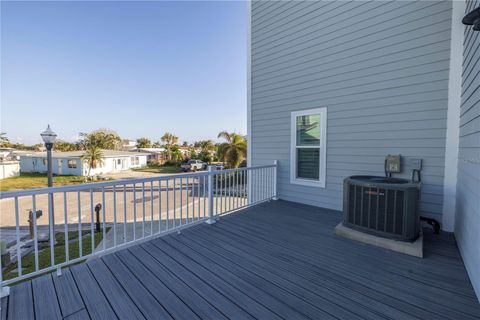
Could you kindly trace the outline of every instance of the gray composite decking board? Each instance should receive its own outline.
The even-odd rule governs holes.
[[[203,249],[197,251],[206,259],[196,259],[197,262],[207,267],[214,265],[216,270],[222,270],[217,267],[223,268],[223,271],[213,271],[218,274],[229,273],[233,273],[241,279],[253,285],[256,289],[254,295],[259,297],[265,294],[255,294],[259,290],[263,290],[283,304],[285,308],[292,310],[287,314],[282,313],[281,316],[286,318],[290,318],[294,317],[298,319],[308,317],[312,314],[312,310],[308,312],[312,307],[297,297],[286,294],[278,287],[259,282],[255,278],[249,277],[242,277],[241,272],[236,269],[228,267],[225,264],[219,263],[210,257],[207,251]],[[164,240],[178,250],[191,257],[193,250],[180,241],[179,237],[166,237]],[[317,317],[320,316],[331,318],[333,317],[327,313],[317,309],[313,312]],[[302,307],[304,308],[294,308],[294,304],[295,298],[303,302]],[[273,306],[269,308],[281,312]],[[269,306],[268,302],[263,302],[264,305]],[[295,312],[293,315],[291,311]]]
[[[188,237],[188,233],[176,239],[183,244],[201,253],[218,264],[232,271],[243,279],[253,284],[258,287],[266,290],[271,294],[275,296],[286,304],[290,306],[306,316],[315,318],[320,316],[324,319],[333,319],[335,318],[317,306],[310,304],[303,299],[303,294],[294,292],[289,285],[282,287],[281,282],[283,282],[268,274],[258,272],[250,266],[246,268],[236,264],[219,253],[214,251],[210,251],[211,248],[201,247],[199,243],[195,242],[199,239]]]
[[[50,320],[61,319],[63,318],[61,313],[60,308],[54,286],[51,274],[48,274],[32,280],[33,298],[35,302],[34,306],[35,312],[35,318],[38,319]]]
[[[209,243],[207,247],[201,244],[209,241],[192,235],[186,232],[183,236],[176,237],[176,240],[196,251],[200,252],[213,261],[240,276],[246,281],[255,284],[260,288],[262,288],[275,295],[285,303],[300,312],[313,319],[321,317],[322,319],[339,317],[339,309],[343,298],[333,295],[331,301],[322,299],[331,295],[331,293],[326,292],[324,298],[320,293],[326,288],[320,288],[315,292],[304,289],[297,281],[290,282],[279,276],[273,273],[263,269],[251,263],[245,263],[248,261],[236,256],[229,256],[223,248],[224,244],[218,245],[214,242]],[[341,314],[354,319],[357,314]],[[369,314],[370,318],[378,318],[377,314]],[[338,305],[332,305],[332,301],[337,301]],[[281,294],[283,290],[288,294]],[[330,308],[324,306],[330,304]]]
[[[171,290],[202,319],[228,319],[225,315],[221,313],[221,309],[217,309],[209,303],[207,299],[198,294],[184,282],[179,279],[167,269],[164,267],[140,246],[138,246],[128,251],[144,264],[149,271],[166,285]]]
[[[257,299],[260,303],[280,316],[284,318],[306,319],[307,317],[298,310],[294,309],[281,297],[280,292],[273,292],[261,286],[256,286],[254,281],[245,280],[236,273],[231,270],[220,265],[211,260],[206,258],[204,251],[195,252],[195,251],[177,242],[176,238],[172,237],[167,237],[163,240],[176,250],[190,257],[194,258],[197,263],[219,275],[226,281],[228,281],[234,277],[236,281],[231,281],[230,284],[245,292],[248,292],[249,296],[253,298],[258,297]]]
[[[57,297],[63,317],[66,317],[83,309],[85,309],[85,305],[81,297],[72,275],[70,269],[66,269],[62,271],[62,276],[52,275],[54,285],[56,292]]]
[[[322,255],[326,255],[326,252],[325,251],[329,249],[327,248],[323,248],[322,251]],[[454,297],[448,296],[449,299],[454,299],[457,297]],[[319,245],[317,244],[312,243],[312,247],[313,246]],[[357,263],[358,264],[363,262],[359,261],[355,263]],[[399,280],[403,280],[406,278],[402,278]],[[413,285],[416,285],[415,281],[414,283],[413,281]],[[302,237],[299,234],[298,238]],[[423,286],[422,288],[428,288],[424,286]],[[440,291],[440,293],[443,293],[443,291]],[[437,291],[436,293],[438,294],[439,292]],[[371,265],[374,266],[374,264]],[[256,235],[251,235],[254,236]],[[379,276],[378,274],[377,277]]]
[[[71,268],[72,274],[79,291],[85,303],[86,308],[89,315],[93,320],[117,319],[117,317],[92,274],[90,272],[88,268],[84,263],[80,265],[77,265]]]
[[[175,319],[199,319],[199,317],[191,310],[189,306],[185,303],[161,281],[152,274],[147,267],[143,265],[140,261],[127,250],[121,250],[115,254],[138,280],[149,292],[152,296],[158,300],[171,316]]]
[[[187,268],[190,272],[194,273],[207,282],[213,287],[224,295],[229,297],[236,301],[237,304],[243,309],[258,319],[280,319],[280,317],[276,314],[257,301],[258,297],[253,298],[248,295],[248,291],[244,291],[232,285],[218,274],[209,269],[204,267],[196,262],[193,258],[184,255],[175,250],[171,247],[167,245],[162,241],[158,244],[156,243],[158,239],[149,242],[156,246],[172,259],[173,259]]]
[[[343,319],[365,318],[416,319],[480,319],[480,306],[475,297],[456,247],[455,240],[450,234],[433,235],[429,230],[425,232],[425,259],[411,257],[335,236],[332,230],[342,217],[337,212],[283,201],[276,201],[245,209],[223,217],[214,225],[201,224],[182,231],[180,235],[172,234],[63,270],[61,277],[52,274],[13,286],[9,297],[2,300],[2,318],[6,313],[7,319],[37,319],[56,308],[36,298],[57,299],[62,315],[67,319],[129,319],[145,317],[151,319],[163,318],[162,314],[175,318],[230,319],[247,319],[296,318],[325,319],[331,317]],[[442,272],[445,282],[440,283]]]
[[[417,307],[417,310],[411,310],[415,308],[413,308],[407,304],[404,303],[401,307],[400,301],[396,301],[398,297],[394,299],[388,299],[389,297],[384,295],[379,297],[377,293],[376,295],[374,290],[373,292],[367,292],[368,287],[362,289],[360,286],[360,289],[357,289],[359,293],[366,295],[383,302],[394,307],[398,308],[399,310],[408,311],[412,316],[421,314],[423,313],[418,311],[422,309]],[[359,279],[352,278],[347,276],[345,281],[343,281],[343,286],[349,287],[351,289],[355,289],[355,281],[359,281]],[[330,277],[331,280],[338,283],[338,284],[342,284],[342,277],[343,277],[342,273],[330,275],[326,272],[321,272],[327,274],[327,280],[329,275]],[[307,279],[313,282],[317,281],[314,275],[311,274],[305,266],[302,267],[304,268],[303,272]],[[429,312],[422,315],[425,317],[432,316]],[[389,293],[394,297],[397,292],[386,292]],[[323,283],[323,285],[328,287],[327,283]],[[323,274],[317,274],[317,276],[323,276]],[[362,279],[366,282],[369,279]],[[273,260],[273,256],[269,258]],[[311,272],[315,271],[312,268]],[[384,307],[379,310],[385,309]],[[392,304],[392,300],[395,302]]]
[[[101,259],[93,259],[87,263],[87,265],[106,297],[120,319],[130,320],[137,319],[146,319],[144,317],[135,304],[110,272]]]
[[[429,279],[426,285],[432,285],[435,281],[430,274],[435,270],[436,264],[430,264],[431,268],[425,273],[418,276],[416,275],[417,269],[415,273],[406,268],[403,274],[397,271],[402,269],[402,267],[389,261],[391,259],[378,259],[377,257],[379,248],[372,247],[365,253],[361,253],[364,251],[349,253],[352,255],[362,255],[371,260],[375,260],[379,263],[386,266],[384,267],[395,273],[412,278],[417,277],[417,280],[421,281],[425,281],[425,277]],[[456,294],[463,291],[471,294],[472,290],[469,290],[469,285],[464,287],[459,287],[457,281],[444,282],[447,275],[442,276],[441,277],[441,271],[436,282],[438,286],[441,286],[443,290],[453,285],[453,289]],[[330,250],[334,247],[333,252],[342,252],[343,247],[346,250],[353,248],[352,247],[350,240],[338,238],[339,241],[343,241],[343,243],[335,243],[335,246],[329,245],[325,250]],[[326,237],[314,244],[321,243],[325,241],[331,244],[331,240],[335,240],[331,235],[331,229],[327,228],[326,231]],[[398,255],[395,259],[409,258],[409,260],[405,259],[401,261],[408,265],[412,262],[421,261],[421,260],[396,254]],[[464,268],[459,259],[460,263],[458,263],[460,274],[465,274]],[[244,223],[245,226],[249,224],[255,228],[254,222],[249,221]],[[295,223],[296,222],[289,222],[289,227]],[[317,231],[317,234],[325,232],[322,231]],[[306,239],[307,243],[313,239]],[[391,258],[391,254],[390,252],[387,258]],[[297,238],[303,237],[303,235],[298,235]],[[436,268],[436,270],[444,271],[444,270]],[[470,284],[467,278],[466,283]],[[367,247],[363,246],[362,248],[368,249]],[[374,252],[375,249],[378,252]]]
[[[469,308],[471,304],[471,301],[469,301],[464,305],[466,306],[462,306],[462,304],[459,304],[458,308],[462,309],[465,308]],[[396,284],[396,286],[400,286],[403,285],[398,282],[400,281],[394,281],[392,282]],[[378,278],[379,278],[379,273],[382,271],[380,270],[374,275]],[[382,281],[382,283],[386,283],[388,282],[388,278]],[[452,299],[454,300],[457,298],[453,295],[449,297]],[[356,261],[354,262],[358,265],[360,262],[361,261]],[[452,310],[445,310],[445,312],[449,313]],[[446,301],[447,305],[451,303],[451,301]],[[433,294],[441,292],[439,291],[435,291],[437,292],[433,292]],[[322,251],[322,255],[325,255],[324,251],[323,253]],[[420,289],[426,287],[424,286],[422,287],[420,287]],[[444,307],[440,307],[437,309],[441,309]],[[230,230],[232,233],[233,235],[233,230]],[[356,270],[352,270],[353,273]],[[401,280],[405,280],[403,277]],[[426,296],[429,296],[427,295],[423,294]],[[342,264],[345,265],[345,263]],[[435,300],[436,299],[431,299],[434,300]],[[432,302],[434,303],[436,301]]]
[[[27,281],[29,282],[24,282],[12,287],[10,290],[8,312],[8,319],[32,319],[35,317],[34,312],[34,304],[32,290],[32,286],[31,281]]]
[[[389,279],[385,279],[385,280],[381,282],[385,283],[387,283],[385,282]],[[376,277],[378,277],[378,274],[376,274]],[[356,262],[357,264],[360,262]],[[233,234],[233,229],[232,232]],[[379,272],[380,272],[380,271],[379,270]]]
[[[148,253],[161,265],[166,268],[178,278],[193,289],[198,295],[209,298],[209,303],[213,305],[231,319],[245,319],[250,320],[254,319],[253,316],[248,313],[235,303],[235,300],[230,300],[231,296],[226,296],[222,294],[202,279],[179,263],[172,259],[164,259],[165,254],[158,248],[150,243],[147,243],[140,246]]]
[[[293,271],[293,268],[283,272],[278,270],[280,264],[276,263],[269,264],[263,263],[257,263],[260,261],[250,261],[248,254],[225,244],[222,240],[218,242],[218,239],[210,238],[205,234],[199,234],[185,233],[184,236],[189,240],[188,245],[199,250],[198,246],[204,246],[204,249],[211,250],[212,254],[221,255],[223,259],[221,265],[228,265],[230,269],[238,270],[238,267],[246,268],[246,270],[256,271],[260,275],[269,279],[277,279],[276,282],[291,287],[286,279],[291,278],[289,272]],[[349,290],[340,286],[331,285],[325,285],[325,281],[321,281],[321,285],[316,285],[313,291],[318,294],[325,290],[326,297],[331,297],[340,303],[348,299],[358,302],[363,303],[363,309],[369,309],[369,306],[376,307],[380,306],[385,311],[381,313],[383,318],[389,318],[393,316],[396,318],[406,318],[411,316],[406,313],[383,304],[375,299],[370,299],[361,293]],[[291,283],[298,284],[302,283],[307,289],[312,284],[305,284],[307,280],[298,276],[294,276]],[[372,310],[365,310],[362,315],[369,318],[373,318],[378,317],[378,314],[371,315]],[[308,290],[300,287],[300,290],[292,290],[298,294]],[[356,305],[353,309],[358,311],[361,305]],[[342,308],[352,303],[342,303]],[[224,260],[226,259],[231,260],[230,264]],[[232,266],[232,262],[238,266]],[[324,304],[316,304],[320,307]],[[343,295],[341,297],[337,291]]]
[[[410,316],[421,314],[418,310],[411,311],[408,305],[402,304],[395,300],[384,295],[373,295],[364,287],[355,288],[355,286],[352,282],[348,282],[348,286],[346,286],[345,282],[339,282],[338,279],[330,278],[322,272],[318,274],[314,274],[314,273],[305,268],[297,269],[296,272],[306,278],[301,282],[309,281],[313,283],[317,283],[321,287],[323,286],[334,292],[344,293],[348,297],[356,301],[362,301],[364,306],[357,306],[357,310],[360,308],[365,308],[365,301],[369,299],[371,307],[380,306],[381,313],[388,311],[389,316],[397,314],[399,318],[405,318],[405,316],[401,317],[400,314],[404,311],[410,311]],[[262,267],[269,270],[265,272],[276,273],[282,275],[281,271],[275,270],[282,268],[284,261],[270,255],[268,259],[272,264],[269,269],[268,264],[263,263]],[[288,278],[293,271],[295,271],[295,267],[289,264],[287,264],[285,268],[284,276]],[[248,260],[248,255],[252,253],[250,251],[246,254],[242,254],[242,252],[237,250],[234,254]],[[225,239],[217,239],[216,243],[224,243]],[[427,313],[423,317],[427,317],[431,314]],[[256,256],[251,257],[256,260],[258,260]],[[394,306],[391,308],[388,306],[390,305]],[[307,277],[309,273],[311,277]],[[396,306],[397,310],[394,309]],[[307,276],[304,275],[305,272]]]
[[[82,309],[64,318],[64,320],[86,320],[91,319],[86,309]],[[103,319],[106,320],[108,319]]]
[[[393,264],[387,259],[380,259],[375,256],[380,253],[377,248],[370,248],[374,250],[377,249],[377,253],[372,258],[371,253],[367,250],[364,254],[362,249],[362,252],[353,252],[350,254],[354,255],[365,256],[367,253],[367,258],[376,260],[383,264],[390,265],[394,271],[401,274],[415,277],[417,275],[412,273],[408,268],[403,268],[403,265]],[[342,252],[343,248],[347,249],[352,246],[348,241],[342,239],[338,239],[344,243],[336,243],[334,253],[335,251]],[[421,275],[426,275],[431,279],[430,273],[437,271],[438,274],[438,267],[437,270],[431,268],[424,272],[418,269],[414,270]],[[328,239],[323,238],[321,234],[320,235],[321,231],[317,231],[318,238],[318,242],[323,242]],[[402,262],[410,264],[409,262],[415,262],[415,260],[409,257],[407,257],[411,260],[402,260]],[[331,238],[331,229],[328,228],[326,236],[327,238]],[[438,280],[443,282],[444,278],[440,273],[438,276]],[[463,265],[461,267],[460,271],[464,273]],[[253,223],[250,227],[257,228]],[[389,256],[383,258],[390,258],[391,254]],[[467,282],[468,283],[468,279],[464,278]],[[398,257],[400,259],[404,257]],[[300,235],[297,237],[301,237]],[[460,279],[456,279],[457,281]],[[422,278],[419,279],[422,280]]]
[[[222,248],[216,243],[209,243],[207,246],[203,240],[193,236],[189,233],[184,233],[183,236],[177,237],[178,241],[194,250],[201,252],[207,257],[218,264],[232,271],[246,281],[266,290],[271,294],[275,295],[286,304],[309,317],[317,318],[322,316],[322,319],[333,318],[333,316],[322,309],[321,304],[309,303],[310,294],[299,290],[297,285],[288,282],[282,278],[262,270],[254,265],[243,263],[247,260],[236,259],[236,257],[230,258],[217,248]]]
[[[339,273],[335,274],[335,271],[333,271],[332,279],[341,283],[342,283],[342,278],[346,278],[343,282],[343,286],[349,286],[350,288],[355,285],[355,281],[356,282],[362,283],[362,281],[369,282],[369,278],[360,278],[348,276],[347,274]],[[395,300],[399,298],[396,296],[396,292],[392,290],[385,290],[385,293],[389,293],[395,299],[391,299],[390,300],[390,304],[395,307],[401,310],[408,310],[412,308],[407,305],[407,307],[401,305]],[[315,276],[311,275],[310,271],[315,271],[315,269],[306,269],[304,265],[302,270],[303,276],[307,276],[311,281],[315,281]],[[322,272],[321,277],[324,273],[328,275],[332,270],[328,270],[328,267],[322,266]],[[359,292],[362,294],[367,294],[367,288],[363,288],[363,290],[360,288]],[[387,300],[388,296],[382,298],[373,296],[379,301],[383,301]],[[409,311],[413,316],[419,314],[418,309],[417,310]],[[311,261],[313,265],[322,265],[318,263],[314,263],[318,261]],[[270,257],[271,260],[274,260],[274,257]],[[418,307],[422,307],[421,303]],[[300,259],[303,257],[297,257]],[[281,263],[281,259],[280,261],[277,263]],[[335,266],[335,264],[332,265]]]
[[[418,269],[423,269],[423,267],[427,267],[428,276],[431,273],[440,272],[437,263],[433,264],[426,264],[420,259],[414,259],[410,257],[402,255],[398,255],[394,258],[410,265],[414,264]],[[369,247],[363,246],[364,250],[357,252],[352,252],[351,254],[367,255],[370,259],[377,259],[381,263],[389,263],[389,259],[380,259],[376,256],[380,255],[384,258],[390,258],[391,253],[385,250],[381,250],[375,247]],[[317,242],[326,241],[336,240],[332,238],[331,231],[335,225],[332,225],[331,228],[323,228],[315,230],[316,235],[319,238]],[[337,241],[332,249],[332,247],[326,248],[341,252],[342,251],[337,249],[342,249],[344,248],[349,249],[352,247],[350,239],[336,238]],[[464,280],[469,283],[468,277],[465,274],[463,265],[459,259],[455,259],[459,272],[455,274],[461,275]],[[258,228],[255,221],[246,221],[239,227],[244,227],[248,226],[253,229]],[[402,270],[402,265],[394,264],[395,270]],[[334,224],[335,224],[339,221],[338,217]],[[438,274],[441,278],[443,272]],[[226,223],[232,223],[229,219]],[[288,224],[295,224],[295,222],[291,222]],[[376,253],[372,257],[371,253]],[[443,277],[448,276],[443,274]],[[426,250],[428,253],[428,246]],[[299,235],[300,238],[303,235]],[[255,218],[251,219],[255,220]]]
[[[111,254],[102,258],[102,259],[115,277],[117,281],[121,284],[125,291],[129,292],[130,296],[142,313],[147,319],[173,319],[171,315],[167,312],[160,302],[155,299],[148,291],[145,287],[142,286],[128,268],[121,263],[118,257],[113,254]]]

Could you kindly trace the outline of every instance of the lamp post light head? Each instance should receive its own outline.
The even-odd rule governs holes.
[[[44,142],[47,149],[47,150],[51,150],[52,147],[55,142],[57,135],[57,134],[52,131],[49,125],[48,125],[46,130],[40,134]]]

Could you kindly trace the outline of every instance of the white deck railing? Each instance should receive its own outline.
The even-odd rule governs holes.
[[[100,255],[174,231],[179,231],[184,228],[200,222],[214,223],[218,216],[276,198],[276,177],[277,167],[276,163],[269,165],[216,171],[210,166],[208,171],[135,179],[130,179],[8,192],[0,192],[0,232],[4,233],[2,240],[10,236],[9,247],[10,255],[17,263],[9,266],[2,266],[0,260],[0,289],[12,283],[50,271],[56,270],[60,274],[61,268],[81,261],[95,255]],[[43,214],[29,223],[27,218],[40,210]],[[25,271],[23,266],[30,263],[30,271]]]

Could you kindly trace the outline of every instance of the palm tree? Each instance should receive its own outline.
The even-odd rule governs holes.
[[[151,140],[147,138],[143,137],[136,140],[136,147],[139,148],[151,148],[152,146]]]
[[[61,152],[70,151],[75,151],[79,149],[80,147],[80,145],[76,143],[72,143],[65,141],[59,139],[59,140],[56,141],[54,145],[54,150],[57,151],[63,151]]]
[[[218,154],[220,160],[227,163],[230,168],[237,168],[245,158],[247,154],[247,143],[245,139],[242,135],[235,133],[229,133],[225,131],[219,132],[218,138],[223,138],[227,141],[220,144],[218,148]]]
[[[6,133],[2,132],[0,134],[0,144],[2,147],[7,146],[11,143],[10,142],[8,138],[6,137]]]
[[[161,138],[161,140],[164,145],[165,150],[164,153],[166,157],[169,161],[172,160],[173,147],[177,145],[178,141],[178,137],[172,134],[167,132]]]
[[[118,134],[114,131],[107,129],[100,129],[87,133],[79,133],[80,139],[79,143],[82,149],[86,150],[94,146],[103,149],[112,150],[116,150],[120,148],[121,143],[121,139]]]
[[[166,145],[176,145],[178,142],[178,137],[172,134],[167,132],[161,137],[161,141]]]
[[[196,142],[195,141],[194,146],[195,148],[200,150],[198,157],[203,161],[208,163],[212,161],[213,152],[216,150],[216,146],[212,140],[201,140]]]
[[[96,146],[92,146],[87,149],[82,157],[81,156],[82,160],[86,160],[89,167],[88,172],[88,176],[90,176],[91,171],[92,167],[94,169],[100,166],[104,163],[103,159],[104,157],[103,150]]]
[[[177,145],[176,145],[172,147],[170,154],[170,160],[172,160],[177,164],[184,160],[184,158],[183,154],[180,150]]]

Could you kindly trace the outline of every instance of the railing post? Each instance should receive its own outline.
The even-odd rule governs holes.
[[[3,283],[3,268],[1,258],[0,261],[0,298],[2,298],[10,295],[10,287],[8,286],[4,286]],[[4,243],[0,243],[1,247],[2,245],[1,251],[3,248]],[[5,250],[6,248],[6,243],[5,245]],[[1,311],[1,307],[0,305],[0,309]],[[3,255],[3,251],[2,252]]]
[[[274,166],[273,183],[273,200],[278,200],[277,193],[277,175],[278,161],[276,160],[274,160]]]
[[[214,166],[209,166],[208,169],[208,212],[209,216],[206,222],[208,224],[212,224],[216,222],[214,218],[214,214],[213,209],[214,211],[213,200],[213,185],[214,187],[213,178],[214,175],[213,172],[215,170]]]
[[[5,286],[1,285],[0,288],[0,298],[3,298],[9,296],[10,292],[10,288],[9,286]],[[0,309],[1,311],[1,307],[0,305]]]

